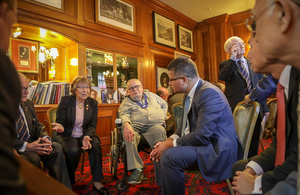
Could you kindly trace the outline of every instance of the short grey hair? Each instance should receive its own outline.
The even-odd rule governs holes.
[[[228,54],[228,50],[227,49],[231,47],[232,47],[233,44],[232,41],[235,40],[242,42],[244,41],[239,37],[235,36],[231,36],[233,37],[228,38],[224,44],[224,49]]]
[[[168,68],[169,71],[173,71],[176,76],[185,76],[189,78],[194,78],[199,77],[199,76],[196,65],[190,58],[186,57],[179,57],[173,60],[169,63]]]

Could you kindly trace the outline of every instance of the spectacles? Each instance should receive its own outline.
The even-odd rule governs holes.
[[[88,86],[77,86],[78,89],[83,89],[81,90],[86,89],[90,89],[90,87]]]
[[[256,16],[252,15],[248,18],[245,21],[246,27],[252,32],[256,32],[256,23],[257,19],[263,15],[268,9],[276,3],[277,2],[272,2],[271,4],[262,10],[260,14]]]
[[[28,90],[29,87],[23,87],[21,88],[22,92],[26,92],[24,91]]]
[[[140,87],[140,85],[137,85],[127,88],[131,91],[135,90],[134,89],[138,90]]]
[[[176,80],[181,79],[184,77],[182,76],[178,77],[177,77],[173,79],[172,80],[170,77],[169,82],[172,82]]]

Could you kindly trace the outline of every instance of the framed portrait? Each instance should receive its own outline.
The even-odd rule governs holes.
[[[155,12],[153,12],[153,22],[154,38],[154,42],[160,44],[168,46],[174,48],[176,48],[175,29],[175,23],[174,21],[163,16]]]
[[[101,22],[129,31],[134,32],[135,30],[134,6],[122,0],[96,0],[96,9],[95,13],[96,13],[97,22]]]
[[[191,58],[191,56],[187,55],[186,54],[175,51],[174,52],[174,59],[175,59],[182,56],[186,57]]]
[[[193,47],[193,32],[190,30],[178,24],[178,41],[179,49],[187,51],[192,53],[194,52]]]
[[[168,89],[169,95],[172,95],[173,93],[171,86],[169,84],[169,77],[167,68],[163,68],[163,67],[156,66],[157,76],[157,88],[162,87],[164,87]]]
[[[9,53],[12,61],[18,71],[28,73],[34,73],[38,74],[39,73],[38,64],[38,43],[39,42],[20,39],[11,38],[10,47]]]
[[[61,10],[63,9],[63,1],[65,0],[26,0],[28,1],[39,4],[43,5],[47,5],[45,6],[55,8]]]

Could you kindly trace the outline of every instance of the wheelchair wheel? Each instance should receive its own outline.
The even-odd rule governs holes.
[[[120,180],[118,180],[116,186],[119,191],[124,191],[128,189],[128,183],[122,179]]]
[[[116,128],[112,131],[111,132],[111,144],[109,160],[109,169],[114,178],[116,178],[118,162],[119,158],[119,155],[117,143],[117,130]]]

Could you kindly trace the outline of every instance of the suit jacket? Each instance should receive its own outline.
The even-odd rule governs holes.
[[[39,121],[36,115],[34,104],[29,100],[25,101],[27,102],[22,102],[21,105],[23,109],[24,113],[27,123],[29,131],[30,137],[28,140],[29,143],[36,141],[39,137],[49,136],[45,129],[45,126],[41,123]],[[14,147],[18,152],[24,144],[24,142],[23,140],[19,140],[16,134],[15,139]]]
[[[241,73],[235,61],[231,59],[230,59],[220,63],[219,67],[220,71],[219,76],[219,80],[221,80],[225,81],[226,88],[224,93],[227,98],[231,108],[232,112],[234,111],[235,107],[239,102],[243,100],[246,94],[245,93],[245,89],[247,86],[246,82]],[[249,60],[245,58],[247,61],[248,68],[249,72],[249,76],[251,81],[252,88],[256,87],[257,83],[263,76],[263,74],[258,74],[254,72],[251,68]],[[261,108],[264,113],[268,111],[267,103],[266,98],[265,100],[260,102],[262,108]]]
[[[234,121],[228,102],[222,91],[218,88],[210,83],[200,79],[191,104],[191,108],[188,114],[188,118],[190,126],[190,133],[181,137],[182,125],[174,132],[180,137],[177,140],[177,146],[196,146],[197,153],[198,155],[197,160],[199,168],[205,179],[210,182],[222,180],[231,177],[231,169],[233,164],[243,156],[243,150],[236,132]]]
[[[262,189],[263,193],[265,193],[273,188],[275,184],[286,179],[287,176],[293,171],[297,171],[298,153],[298,148],[297,125],[297,114],[298,94],[298,90],[300,78],[299,71],[295,68],[291,69],[289,85],[288,100],[285,102],[286,104],[286,149],[285,154],[286,158],[283,164],[274,168],[275,160],[276,156],[277,140],[276,136],[273,141],[269,147],[263,152],[259,155],[255,156],[250,159],[256,162],[263,168],[264,172],[262,176]]]
[[[60,143],[67,137],[71,137],[76,117],[76,96],[71,95],[69,96],[64,96],[62,97],[57,110],[56,119],[56,123],[60,123],[64,128],[64,132],[62,133],[58,133],[57,135],[54,133],[53,139]],[[83,131],[83,136],[91,136],[89,137],[96,135],[97,116],[98,114],[98,102],[92,98],[88,97],[84,102],[84,110]]]
[[[16,133],[16,126],[15,122],[17,115],[18,103],[19,105],[21,94],[21,90],[20,81],[18,75],[14,66],[8,57],[7,57],[5,52],[0,49],[0,95],[0,144],[0,174],[0,194],[26,194],[26,187],[24,182],[19,174],[19,164],[12,150],[14,143],[14,137]]]
[[[249,97],[252,101],[256,101],[260,102],[263,101],[271,95],[276,92],[278,81],[277,79],[273,78],[274,77],[270,74],[267,74],[263,76],[263,77],[257,84],[254,89],[253,88],[250,94],[249,93]]]

